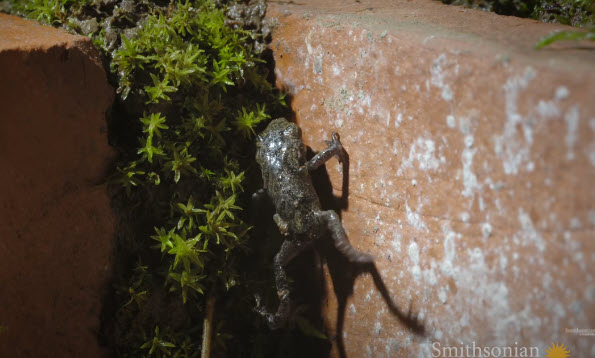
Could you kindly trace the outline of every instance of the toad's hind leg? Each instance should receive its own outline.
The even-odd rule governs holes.
[[[340,252],[352,262],[357,263],[372,263],[374,260],[371,255],[358,251],[350,244],[348,240],[342,224],[337,213],[331,210],[320,212],[320,216],[326,224],[327,227],[338,251]]]
[[[266,311],[265,307],[257,307],[257,312],[264,316],[268,324],[271,329],[277,329],[284,326],[289,316],[291,303],[290,300],[290,289],[285,266],[288,263],[298,254],[306,248],[306,245],[301,245],[294,241],[286,240],[282,245],[280,250],[274,258],[274,269],[277,292],[280,302],[276,313],[272,314]]]

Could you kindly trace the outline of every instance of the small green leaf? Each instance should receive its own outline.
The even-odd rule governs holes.
[[[147,133],[150,135],[155,134],[159,137],[161,137],[160,129],[169,129],[169,127],[163,123],[167,120],[163,116],[162,118],[161,113],[151,113],[148,117],[146,116],[141,118],[140,120],[144,125],[143,132]]]
[[[154,228],[157,233],[157,235],[151,236],[152,239],[158,241],[160,244],[155,247],[160,247],[162,253],[168,249],[172,249],[173,248],[173,244],[171,241],[172,235],[174,231],[174,229],[172,229],[168,232],[164,231],[166,230],[162,228],[159,229],[155,227],[156,228]]]
[[[305,318],[301,316],[296,316],[295,321],[297,325],[301,332],[308,336],[309,336],[325,340],[329,339],[326,335],[316,328]]]
[[[558,41],[567,40],[575,40],[573,41],[582,40],[588,40],[595,41],[595,27],[586,32],[582,31],[565,31],[555,32],[546,36],[539,41],[535,46],[536,49],[540,49],[553,43]]]

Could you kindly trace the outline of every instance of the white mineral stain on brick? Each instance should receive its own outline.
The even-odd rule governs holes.
[[[441,93],[442,98],[446,101],[451,101],[453,98],[453,93],[449,85],[445,84],[445,75],[444,66],[446,62],[446,54],[441,54],[432,64],[430,69],[431,77],[431,84],[436,87],[442,90]]]
[[[425,283],[426,285],[435,286],[438,282],[438,278],[436,274],[436,266],[437,266],[435,262],[431,262],[430,267],[429,269],[424,270],[423,274],[424,276]]]
[[[569,90],[564,86],[560,86],[556,89],[555,96],[556,100],[560,101],[561,100],[567,99],[569,96]]]
[[[470,218],[470,214],[468,212],[464,212],[460,214],[460,218],[462,222],[467,223],[468,223]]]
[[[518,219],[521,225],[522,230],[518,233],[518,237],[524,244],[530,243],[534,244],[540,252],[544,251],[546,247],[546,242],[540,234],[535,228],[532,221],[530,216],[522,208],[518,208]]]
[[[414,163],[417,162],[417,168],[421,170],[434,170],[438,168],[440,163],[436,156],[436,149],[435,142],[430,139],[419,137],[412,145],[410,149],[408,158],[404,159],[401,165],[401,168],[412,168]]]
[[[313,66],[312,69],[314,74],[322,74],[323,66],[323,58],[324,54],[317,54],[314,58]]]
[[[452,115],[447,115],[446,118],[447,126],[450,128],[454,129],[456,126],[456,120],[454,116]]]
[[[549,101],[541,100],[538,103],[538,104],[536,109],[538,114],[545,118],[552,117],[556,117],[560,116],[560,109],[557,103],[553,101]]]
[[[505,126],[502,134],[495,137],[495,152],[498,157],[502,158],[502,162],[505,173],[516,175],[522,165],[530,163],[530,149],[533,141],[531,123],[519,113],[518,105],[518,101],[520,93],[527,88],[532,79],[537,75],[531,67],[527,67],[523,75],[510,77],[503,87],[505,94]],[[522,137],[518,132],[519,125],[523,129]]]
[[[589,163],[590,161],[591,165],[595,167],[595,140],[593,140],[585,147],[587,157],[589,158]],[[595,118],[591,118],[589,121],[589,126],[594,135],[595,135]]]
[[[582,224],[579,218],[575,217],[574,216],[571,220],[570,224],[570,228],[573,230],[578,230],[582,228]]]
[[[398,255],[401,251],[401,245],[402,237],[400,233],[395,232],[394,235],[392,242],[391,242],[396,254]]]
[[[408,253],[410,258],[413,265],[418,265],[419,263],[419,249],[417,243],[414,241],[412,241],[409,246],[408,249]]]
[[[447,290],[445,287],[441,287],[438,292],[438,297],[441,303],[445,304],[447,301]]]
[[[492,273],[492,269],[486,264],[483,251],[478,248],[467,250],[469,261],[465,266],[458,266],[457,285],[469,291],[470,295],[468,299],[469,307],[476,302],[484,301],[485,310],[484,314],[487,319],[493,321],[495,325],[494,329],[496,334],[496,338],[501,340],[508,330],[509,323],[505,317],[512,315],[508,302],[508,289],[505,283],[495,280]],[[513,320],[509,324],[519,324]]]
[[[416,242],[415,241],[411,241],[407,250],[409,254],[409,258],[411,261],[411,266],[409,270],[415,281],[419,281],[421,278],[421,269],[419,266],[419,249]]]
[[[588,219],[591,226],[595,226],[595,210],[590,210],[588,213]]]
[[[567,150],[566,157],[567,160],[573,160],[575,156],[574,153],[574,148],[577,138],[577,133],[579,121],[579,111],[578,106],[574,106],[569,109],[565,115],[564,119],[566,123],[567,127],[567,133],[565,137],[565,142],[567,146]]]
[[[507,255],[506,257],[504,253],[501,253],[500,256],[499,262],[501,270],[504,273],[506,273],[506,269],[508,264],[508,260]]]
[[[584,293],[585,299],[590,303],[595,303],[595,285],[590,285],[586,287]]]
[[[399,128],[400,124],[402,123],[403,117],[402,113],[398,113],[397,116],[396,120],[395,121],[395,128]]]
[[[333,75],[335,76],[339,76],[341,73],[341,69],[335,64],[333,64],[332,69]]]
[[[447,276],[452,277],[454,274],[454,260],[456,256],[455,246],[455,240],[457,237],[457,233],[452,230],[446,223],[443,227],[444,239],[443,244],[444,250],[444,254],[443,259],[439,265],[442,273]]]
[[[428,229],[425,223],[421,218],[421,217],[418,213],[411,210],[409,206],[407,201],[405,202],[406,206],[406,215],[408,223],[412,226],[418,231],[428,231]]]
[[[482,226],[481,231],[482,229],[482,235],[484,239],[487,239],[491,237],[492,233],[492,226],[488,223],[483,223]]]
[[[366,295],[364,299],[364,302],[369,303],[371,300],[372,291],[369,291]]]
[[[476,148],[473,148],[473,136],[467,135],[464,140],[465,147],[461,155],[462,164],[463,170],[463,184],[464,188],[461,194],[466,197],[472,197],[476,191],[480,190],[480,186],[478,183],[477,178],[472,169],[473,158],[477,150]]]
[[[380,322],[376,322],[374,326],[374,332],[377,336],[378,335],[383,331],[383,328]]]
[[[398,138],[393,141],[392,149],[391,151],[394,156],[397,156],[399,152],[398,148],[399,144]]]

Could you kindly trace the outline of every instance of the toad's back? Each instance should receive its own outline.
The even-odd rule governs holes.
[[[276,212],[283,221],[287,223],[289,230],[294,234],[307,234],[318,223],[314,214],[320,210],[319,201],[309,175],[306,170],[299,169],[305,164],[305,148],[301,140],[301,132],[297,126],[282,118],[272,121],[259,137],[258,144],[257,161],[260,165],[265,188],[274,205]]]

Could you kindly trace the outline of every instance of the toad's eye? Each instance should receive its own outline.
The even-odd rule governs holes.
[[[292,126],[290,126],[286,127],[283,131],[283,135],[286,137],[288,137],[292,135],[294,131]]]
[[[301,131],[299,127],[293,123],[290,123],[283,131],[283,135],[286,137],[295,137],[300,135]]]

